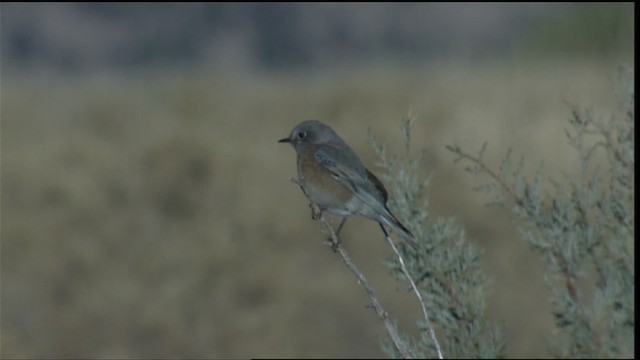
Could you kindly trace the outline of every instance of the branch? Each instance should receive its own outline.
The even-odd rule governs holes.
[[[410,283],[412,288],[418,299],[420,303],[425,320],[426,325],[429,330],[430,335],[435,346],[439,359],[443,359],[443,356],[440,345],[436,337],[427,312],[425,303],[420,292],[419,291],[416,286],[406,267],[403,259],[394,243],[385,231],[385,238],[391,247],[397,258],[401,267],[403,273]]]
[[[479,157],[475,157],[471,155],[465,153],[461,150],[459,146],[455,146],[445,145],[448,150],[458,155],[460,157],[454,161],[456,162],[462,159],[467,159],[473,163],[480,167],[480,170],[486,173],[495,181],[510,195],[512,199],[516,204],[520,206],[522,205],[522,201],[510,187],[506,183],[503,179],[490,169]]]
[[[321,213],[319,217],[320,220],[329,232],[332,249],[340,255],[344,264],[351,270],[356,277],[359,284],[363,286],[370,300],[372,307],[384,325],[389,335],[392,340],[396,350],[400,353],[403,358],[408,359],[412,358],[405,342],[400,337],[397,330],[388,318],[388,314],[383,308],[376,296],[372,286],[352,261],[347,252],[342,246],[332,227],[327,221]],[[312,207],[317,205],[313,204]]]
[[[364,275],[355,265],[349,256],[346,250],[342,247],[338,237],[331,226],[327,221],[318,207],[314,202],[310,201],[309,205],[312,211],[312,218],[315,220],[319,219],[326,228],[330,235],[330,243],[332,250],[340,255],[343,262],[354,274],[359,284],[363,286],[369,298],[372,307],[384,325],[392,341],[397,352],[405,359],[412,359],[411,355],[406,343],[401,338],[397,330],[388,318],[388,314],[383,308],[376,296],[373,288]],[[439,346],[432,329],[420,294],[418,292],[418,296],[422,305],[428,327],[431,331],[432,337],[435,341],[439,356],[442,360],[442,357]],[[310,198],[306,189],[300,180],[292,177],[290,180],[299,185],[305,195]],[[404,270],[404,264],[394,245],[392,245],[401,262]],[[411,282],[412,286],[417,290],[412,279],[407,275]],[[390,240],[387,235],[387,239]]]

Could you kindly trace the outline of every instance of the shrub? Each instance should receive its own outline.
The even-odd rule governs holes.
[[[601,120],[590,111],[571,106],[570,128],[565,131],[569,144],[576,150],[581,170],[579,176],[565,174],[559,179],[545,176],[541,167],[532,179],[527,179],[523,172],[524,159],[514,166],[508,152],[498,172],[491,169],[483,159],[486,143],[477,156],[470,155],[457,146],[447,146],[457,157],[456,162],[461,160],[472,164],[466,171],[487,176],[491,182],[476,189],[493,195],[491,203],[500,205],[509,211],[514,225],[532,250],[541,256],[546,266],[545,281],[552,295],[553,315],[559,336],[550,337],[552,354],[559,357],[634,357],[634,108],[633,71],[622,67],[618,83],[620,104],[624,116]],[[605,155],[605,161],[597,162],[593,159],[598,155]],[[550,193],[544,190],[547,185],[554,190]]]
[[[413,232],[419,245],[418,251],[403,243],[401,247],[402,257],[424,300],[431,324],[434,328],[444,358],[496,358],[502,356],[503,346],[499,330],[489,326],[485,318],[485,300],[490,281],[481,268],[481,252],[474,244],[467,240],[464,232],[452,219],[440,218],[433,219],[429,217],[426,193],[429,179],[421,179],[419,175],[423,154],[413,156],[410,152],[410,125],[414,117],[410,115],[404,119],[402,129],[405,145],[405,153],[401,156],[387,156],[384,146],[371,137],[372,143],[380,159],[378,165],[384,170],[381,174],[391,193],[391,204],[401,221]],[[419,358],[438,358],[438,353],[425,320],[419,320],[418,324],[420,339],[407,339],[413,355]],[[395,257],[387,263],[399,280],[405,281],[400,265]],[[400,356],[388,342],[383,348],[389,355],[396,357]]]

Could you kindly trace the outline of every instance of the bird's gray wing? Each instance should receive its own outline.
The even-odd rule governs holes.
[[[374,210],[378,221],[382,225],[384,223],[391,227],[401,235],[412,246],[417,249],[417,245],[410,231],[396,219],[386,206],[388,194],[380,180],[364,166],[352,150],[339,144],[335,145],[324,144],[316,149],[314,155],[319,164],[320,164],[329,171],[333,178],[349,189],[364,203]]]
[[[314,156],[319,163],[329,171],[336,180],[356,194],[366,204],[382,213],[386,212],[385,206],[387,198],[387,193],[382,184],[368,169],[366,169],[360,160],[350,148],[335,144],[328,143],[318,147],[315,152]]]

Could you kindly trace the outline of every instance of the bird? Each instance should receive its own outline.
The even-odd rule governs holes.
[[[382,182],[369,170],[365,166],[353,150],[332,128],[318,120],[305,120],[294,127],[288,136],[277,141],[281,143],[289,143],[297,153],[297,167],[298,183],[309,200],[317,205],[321,213],[325,211],[329,213],[343,218],[335,233],[338,234],[349,216],[358,215],[377,221],[385,235],[389,236],[384,226],[388,226],[401,236],[407,243],[417,250],[418,246],[412,233],[392,213],[387,206],[388,194]]]

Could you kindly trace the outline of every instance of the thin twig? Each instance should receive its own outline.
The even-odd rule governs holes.
[[[329,224],[316,204],[310,201],[310,205],[312,212],[312,217],[314,220],[319,219],[326,228],[330,235],[331,246],[332,250],[340,255],[343,262],[355,275],[359,284],[363,286],[370,299],[371,305],[374,310],[383,323],[392,341],[397,352],[405,359],[411,359],[412,357],[406,344],[401,338],[397,330],[389,319],[388,314],[383,308],[376,296],[373,288],[364,275],[355,265],[344,248],[342,247],[338,237],[334,231],[332,226]],[[290,180],[299,185],[304,194],[309,198],[307,190],[299,179],[291,177]],[[340,225],[339,228],[344,224],[344,220]]]
[[[406,267],[403,259],[398,250],[396,246],[389,236],[385,232],[385,238],[391,247],[395,254],[401,267],[401,269],[406,277],[410,283],[412,288],[418,299],[420,303],[424,317],[426,325],[429,330],[430,335],[435,346],[439,359],[443,359],[443,356],[440,345],[438,341],[430,321],[429,318],[425,303],[420,292],[415,284]]]
[[[464,152],[457,146],[452,146],[446,145],[445,147],[450,151],[458,155],[460,159],[465,158],[478,166],[493,179],[511,196],[512,200],[516,202],[516,204],[520,206],[522,205],[522,200],[515,193],[506,183],[506,182],[488,167],[479,157],[475,157]]]
[[[357,279],[359,284],[363,286],[370,300],[372,307],[384,325],[396,349],[401,356],[406,359],[410,359],[412,358],[406,343],[402,340],[395,327],[389,319],[388,314],[383,308],[376,296],[373,287],[359,270],[353,262],[346,251],[342,246],[332,227],[321,214],[319,218],[329,232],[332,249],[340,255],[344,264],[353,272]]]

